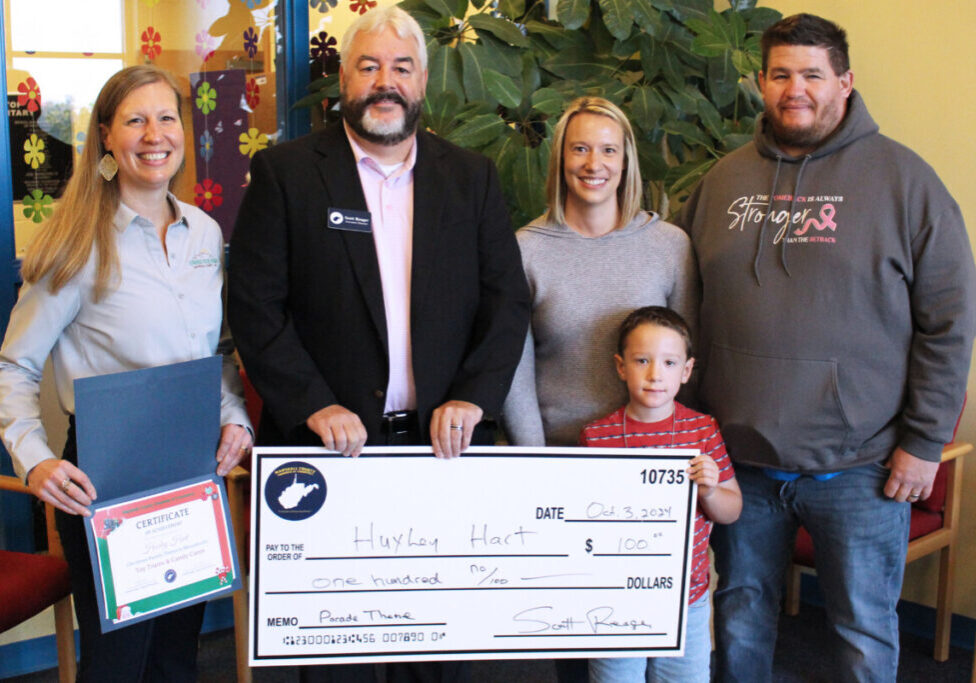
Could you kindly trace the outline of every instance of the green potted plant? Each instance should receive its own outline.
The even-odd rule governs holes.
[[[782,15],[773,9],[755,7],[756,0],[732,0],[723,12],[714,11],[712,0],[558,0],[555,20],[550,20],[542,0],[404,0],[399,4],[419,21],[427,37],[429,79],[423,117],[424,126],[461,146],[481,152],[496,161],[514,224],[520,226],[544,211],[544,185],[554,123],[570,99],[585,94],[604,96],[622,107],[634,125],[645,188],[645,205],[668,217],[683,197],[716,160],[749,140],[762,105],[755,78],[760,65],[759,35]],[[310,84],[311,94],[295,105],[316,105],[338,95],[338,78],[333,74]]]

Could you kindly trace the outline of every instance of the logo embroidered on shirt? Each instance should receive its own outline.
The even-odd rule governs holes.
[[[219,259],[206,250],[202,250],[193,256],[189,261],[189,265],[194,268],[210,268],[219,266]]]

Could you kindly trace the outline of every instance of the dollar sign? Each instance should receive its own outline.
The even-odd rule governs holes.
[[[593,548],[592,541],[593,540],[588,538],[586,541],[585,545],[585,549],[587,553],[591,553]]]

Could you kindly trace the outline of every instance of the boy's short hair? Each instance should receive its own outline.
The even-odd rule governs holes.
[[[619,355],[623,357],[627,338],[632,331],[643,324],[652,324],[672,330],[678,334],[684,342],[686,347],[686,354],[689,359],[693,357],[690,329],[688,325],[681,315],[669,308],[660,306],[648,306],[633,310],[621,324],[619,329],[617,350]]]

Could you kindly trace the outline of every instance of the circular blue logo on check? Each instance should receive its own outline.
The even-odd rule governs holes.
[[[315,514],[322,506],[325,500],[327,488],[324,476],[314,467],[302,461],[292,461],[279,466],[270,474],[264,489],[265,499],[269,507],[275,514],[283,519],[294,521],[304,520]]]
[[[165,572],[164,576],[164,580],[168,583],[172,583],[176,578],[176,573],[174,569],[170,569]]]

